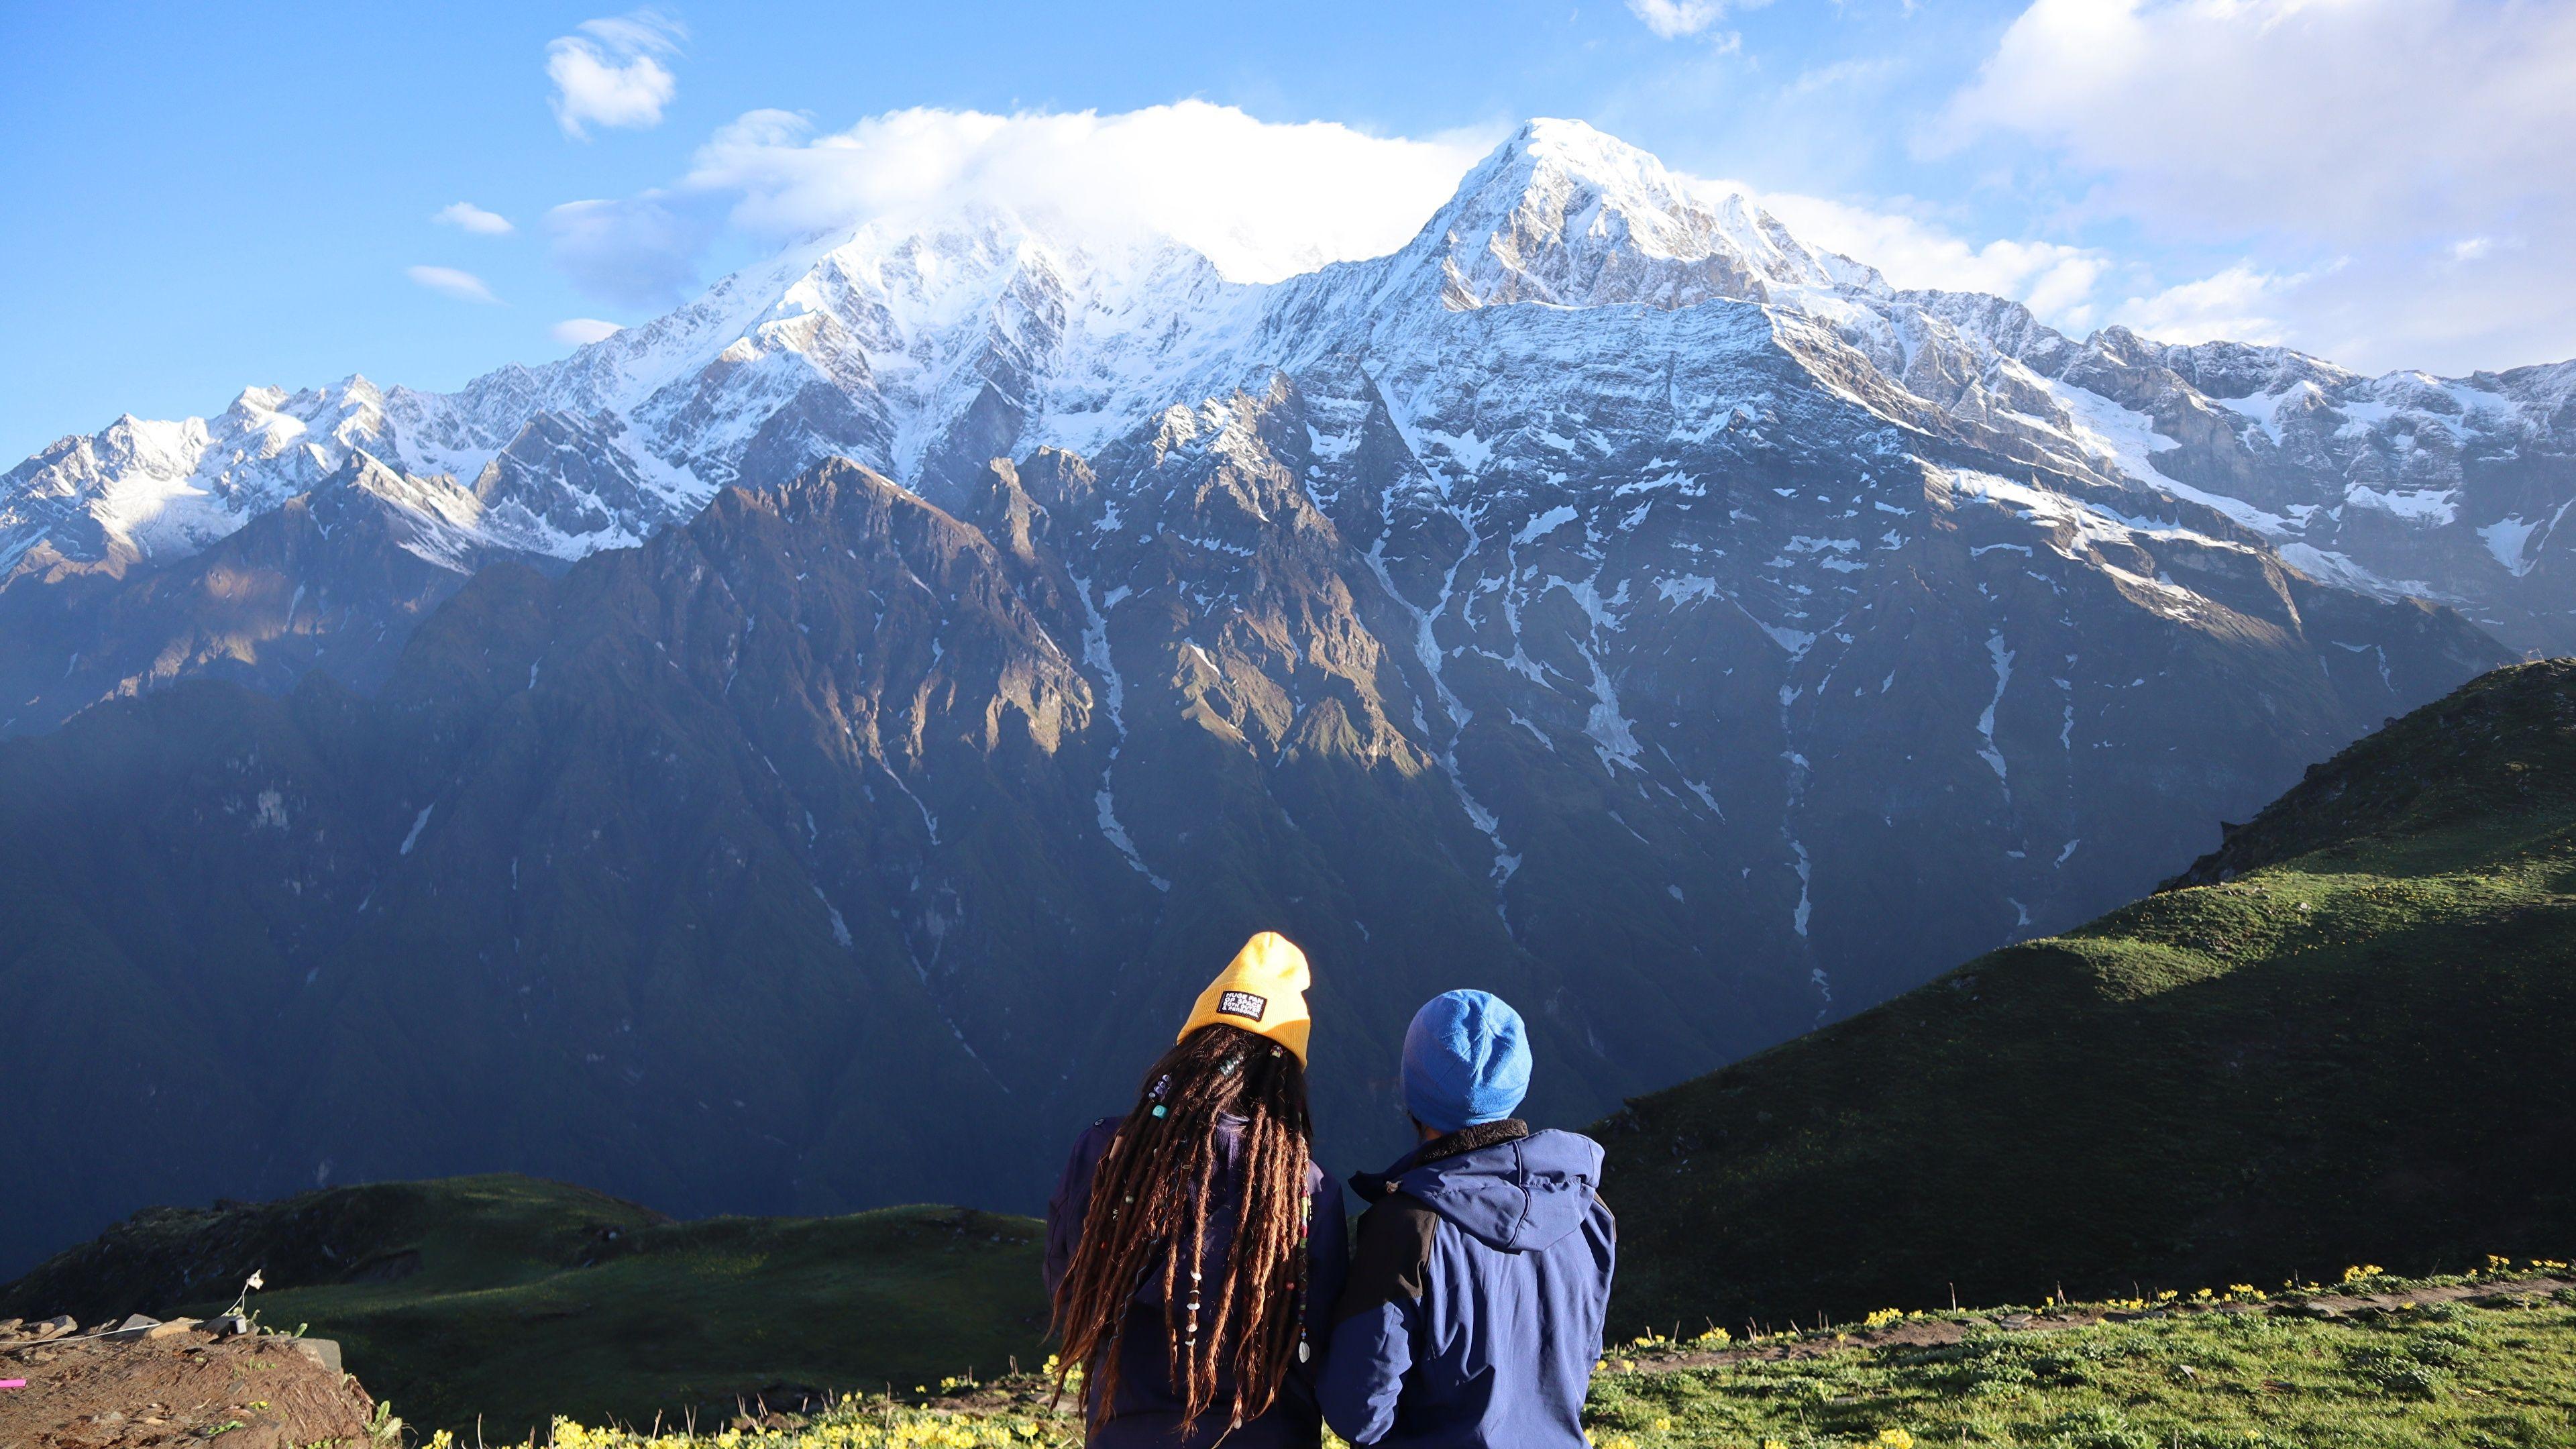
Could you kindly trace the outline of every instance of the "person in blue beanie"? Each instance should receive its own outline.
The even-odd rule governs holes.
[[[1348,1280],[1338,1303],[1318,1395],[1326,1422],[1353,1445],[1575,1449],[1586,1443],[1580,1418],[1602,1338],[1615,1261],[1615,1219],[1598,1194],[1604,1151],[1585,1136],[1557,1130],[1533,1131],[1513,1116],[1529,1086],[1531,1059],[1522,1018],[1506,1003],[1483,991],[1458,990],[1436,997],[1417,1012],[1405,1037],[1400,1082],[1422,1143],[1384,1172],[1354,1177],[1352,1187],[1371,1204],[1361,1219]]]

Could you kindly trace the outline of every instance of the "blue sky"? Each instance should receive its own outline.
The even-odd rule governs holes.
[[[73,7],[9,1],[0,11],[0,186],[10,224],[0,228],[0,460],[127,412],[164,417],[218,411],[242,385],[324,383],[351,373],[443,389],[500,363],[561,356],[583,321],[628,324],[833,209],[936,202],[943,189],[1048,175],[1167,210],[1192,206],[1336,255],[1409,232],[1470,158],[1529,115],[1578,116],[1696,175],[1752,187],[1800,233],[1885,268],[1898,283],[2007,291],[2073,332],[2119,320],[2160,336],[2282,341],[2370,370],[2407,365],[2454,372],[2576,357],[2576,147],[2576,5],[2478,0],[1641,0],[1117,5],[676,4],[640,13],[574,5]],[[1258,157],[1229,178],[1210,155]],[[1286,177],[1268,201],[1246,187]]]

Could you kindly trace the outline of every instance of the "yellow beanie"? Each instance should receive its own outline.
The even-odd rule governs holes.
[[[1230,1025],[1268,1038],[1290,1049],[1304,1065],[1307,1059],[1311,1019],[1303,994],[1312,981],[1304,952],[1280,934],[1266,931],[1255,934],[1201,995],[1176,1041],[1212,1024]]]

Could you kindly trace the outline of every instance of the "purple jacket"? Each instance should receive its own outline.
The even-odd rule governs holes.
[[[1167,1334],[1159,1272],[1140,1286],[1120,1344],[1120,1386],[1113,1412],[1088,1443],[1107,1449],[1208,1449],[1222,1438],[1228,1449],[1310,1449],[1320,1443],[1320,1412],[1315,1403],[1315,1377],[1322,1367],[1333,1307],[1341,1293],[1348,1266],[1346,1219],[1339,1187],[1310,1163],[1309,1281],[1307,1311],[1312,1359],[1294,1369],[1271,1410],[1230,1435],[1222,1412],[1206,1415],[1186,1440],[1178,1434],[1181,1405],[1169,1379]],[[1122,1118],[1102,1118],[1077,1139],[1049,1206],[1044,1282],[1051,1297],[1070,1267],[1085,1222],[1095,1168],[1112,1143]],[[1225,1269],[1241,1187],[1242,1119],[1220,1118],[1219,1204],[1212,1205],[1204,1254],[1206,1276],[1213,1280]],[[1231,1385],[1220,1383],[1220,1399]]]
[[[1355,1445],[1431,1449],[1583,1449],[1582,1413],[1602,1337],[1615,1260],[1615,1221],[1597,1194],[1603,1150],[1586,1137],[1506,1120],[1467,1128],[1424,1145],[1386,1171],[1353,1179],[1370,1206],[1361,1219],[1355,1254],[1320,1386],[1321,1405],[1334,1429]]]

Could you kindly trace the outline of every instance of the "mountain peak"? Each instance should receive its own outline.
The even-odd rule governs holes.
[[[1836,279],[1824,255],[1807,247],[1740,194],[1718,193],[1670,170],[1654,155],[1579,121],[1542,118],[1527,122],[1476,166],[1414,245],[1438,250],[1444,277],[1442,300],[1455,311],[1524,300],[1570,306],[1633,304],[1678,307],[1721,298],[1764,302],[1780,287],[1831,287]]]
[[[1600,182],[1627,181],[1661,189],[1680,190],[1685,184],[1654,155],[1579,120],[1541,117],[1526,121],[1498,150],[1497,154],[1525,158],[1533,165],[1547,165]]]
[[[1450,206],[1472,199],[1509,210],[1536,190],[1554,190],[1595,200],[1620,213],[1652,216],[1686,208],[1693,201],[1690,184],[1649,153],[1580,121],[1540,117],[1526,122],[1467,174]]]

